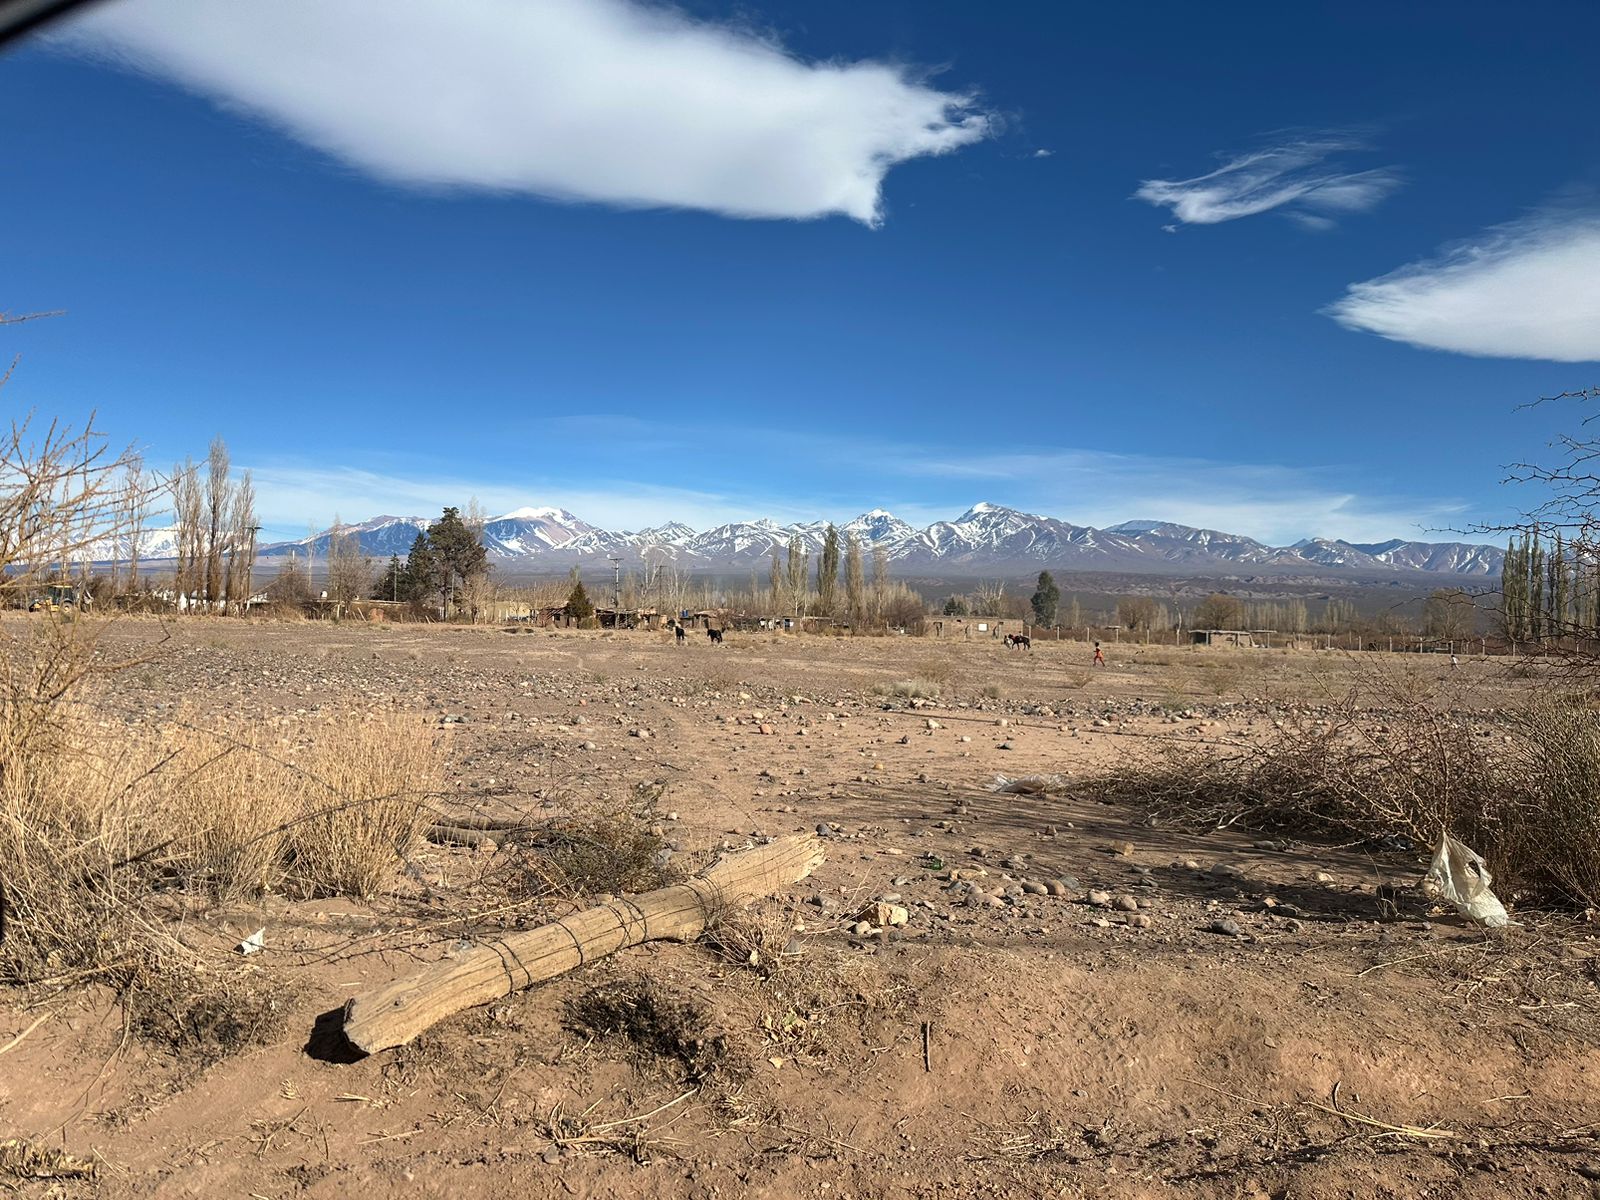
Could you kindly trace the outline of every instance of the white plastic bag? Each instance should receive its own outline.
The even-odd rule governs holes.
[[[1429,899],[1448,903],[1470,919],[1488,928],[1500,928],[1517,923],[1511,921],[1503,904],[1490,889],[1491,876],[1483,857],[1442,830],[1441,837],[1429,870],[1422,881],[1422,890]]]

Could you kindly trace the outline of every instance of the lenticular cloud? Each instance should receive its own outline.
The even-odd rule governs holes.
[[[839,213],[872,225],[881,218],[881,184],[893,165],[917,157],[945,153],[987,137],[991,124],[969,95],[938,90],[900,66],[873,62],[807,64],[768,39],[628,0],[258,0],[126,0],[94,9],[57,40],[173,81],[267,121],[307,144],[388,181],[410,185],[500,190],[634,207],[684,207],[749,218],[815,218]]]
[[[1326,311],[1342,325],[1420,347],[1473,355],[1571,362],[1600,361],[1600,212],[1547,214],[1490,231],[1436,259],[1408,265],[1382,277],[1349,286],[1346,295]]]

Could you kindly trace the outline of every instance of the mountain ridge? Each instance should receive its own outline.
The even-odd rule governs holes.
[[[1499,572],[1505,551],[1493,546],[1458,541],[1437,543],[1400,539],[1369,543],[1310,537],[1289,546],[1273,546],[1244,535],[1146,518],[1098,529],[982,501],[951,521],[936,521],[920,530],[881,508],[837,526],[841,534],[854,533],[868,554],[879,547],[896,567],[965,575],[1047,569],[1167,573],[1213,569],[1328,570],[1383,574],[1407,572],[1461,576],[1490,576]],[[636,531],[604,529],[558,507],[526,506],[485,522],[484,541],[492,562],[534,570],[605,564],[611,557],[694,570],[743,570],[762,567],[773,552],[784,552],[793,536],[816,559],[828,524],[818,521],[780,525],[769,518],[724,523],[702,532],[674,520]],[[364,553],[374,557],[403,556],[430,519],[384,515],[339,529],[355,536]],[[259,553],[268,559],[297,553],[325,556],[332,529],[309,538],[264,545]]]

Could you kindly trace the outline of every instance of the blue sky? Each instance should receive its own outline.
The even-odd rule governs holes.
[[[255,474],[270,535],[383,512],[426,513],[476,494],[491,511],[553,503],[610,526],[848,516],[882,505],[919,524],[983,499],[1095,525],[1156,516],[1288,542],[1306,534],[1378,539],[1501,519],[1530,500],[1499,485],[1507,460],[1538,455],[1572,410],[1512,411],[1531,398],[1600,383],[1600,124],[1588,86],[1600,8],[1586,4],[1101,5],[699,0],[674,8],[615,0],[348,0],[320,5],[119,0],[0,56],[1,143],[0,310],[67,312],[0,332],[0,353],[22,355],[5,407],[98,420],[160,464],[203,451],[216,433]]]

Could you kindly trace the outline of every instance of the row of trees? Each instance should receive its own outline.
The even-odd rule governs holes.
[[[834,618],[856,625],[884,623],[899,628],[922,622],[926,606],[919,595],[891,580],[887,550],[880,545],[871,548],[872,570],[869,582],[863,545],[852,532],[841,534],[833,524],[827,525],[813,575],[810,554],[800,536],[792,536],[784,551],[772,550],[764,601],[775,613],[782,612],[793,617],[810,615]],[[759,591],[753,579],[747,599],[755,602]]]
[[[1504,636],[1512,642],[1559,642],[1566,638],[1591,637],[1600,629],[1600,560],[1582,544],[1570,545],[1559,528],[1549,538],[1535,525],[1510,541],[1502,566],[1500,620]]]

